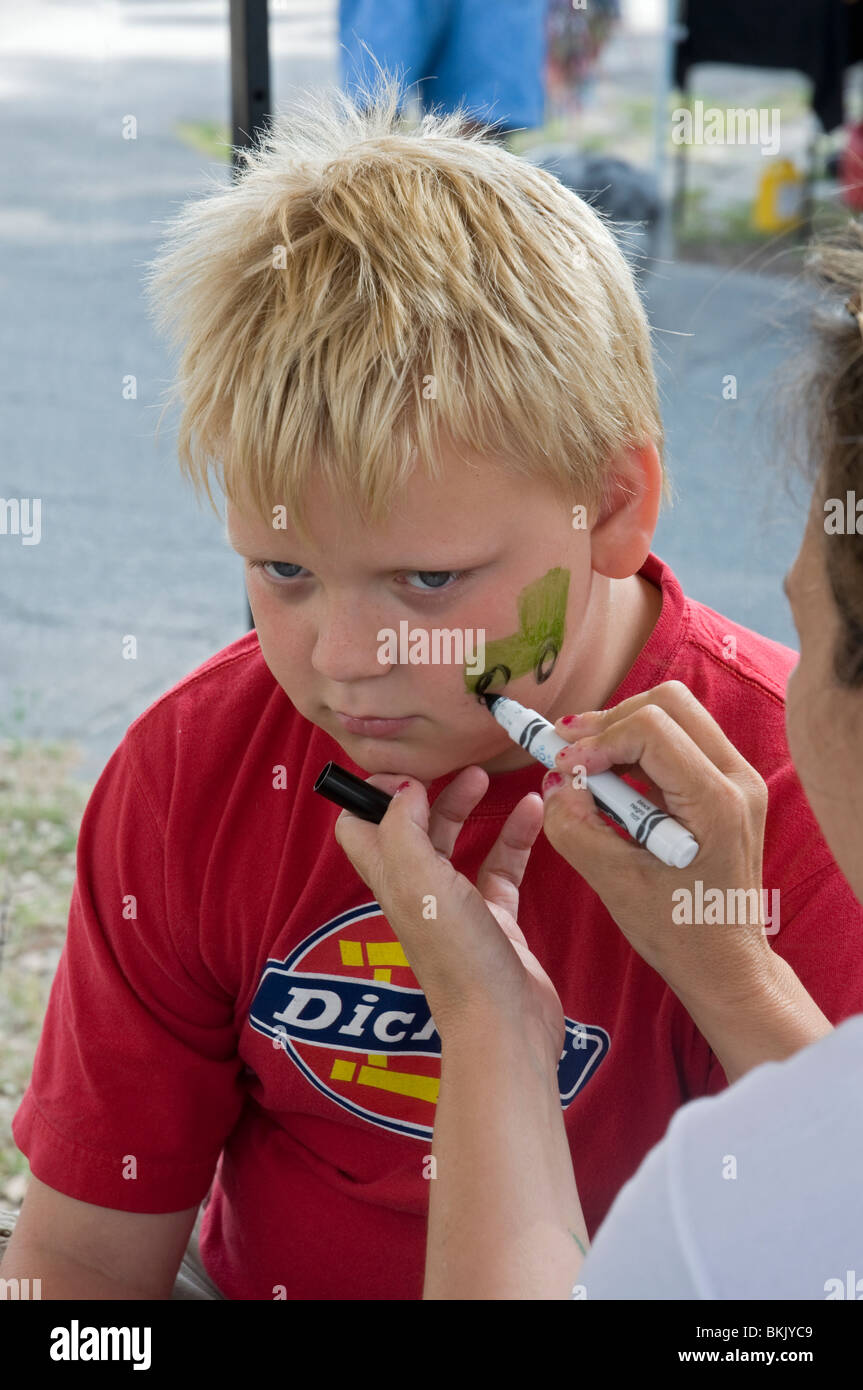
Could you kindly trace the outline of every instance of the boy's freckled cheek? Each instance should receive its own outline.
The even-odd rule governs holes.
[[[282,689],[307,717],[314,715],[323,700],[330,700],[334,692],[313,663],[319,634],[317,625],[295,610],[288,614],[280,600],[261,593],[255,595],[254,616],[263,658]],[[430,719],[443,724],[477,726],[467,707],[474,707],[480,723],[484,723],[475,695],[465,689],[465,667],[454,662],[433,662],[396,664],[381,673],[380,679],[387,682],[388,691],[398,686],[400,696],[409,700],[413,707]],[[484,633],[485,646],[512,633],[518,588],[495,586],[488,598],[475,594],[467,605],[443,609],[436,615],[407,614],[403,610],[393,615],[392,626],[397,632],[399,620],[406,619],[413,629],[472,630],[473,634]],[[536,705],[539,688],[532,673],[512,680],[508,688],[513,696],[528,705]],[[472,651],[465,647],[466,655],[482,654],[474,635]],[[555,672],[546,690],[551,694]]]
[[[256,596],[253,608],[253,616],[260,646],[266,664],[282,688],[291,697],[311,688],[317,677],[311,662],[315,644],[315,632],[311,627],[297,620],[295,614],[288,618],[283,607]]]

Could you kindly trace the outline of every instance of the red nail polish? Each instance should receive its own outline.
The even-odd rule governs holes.
[[[571,756],[577,758],[581,753],[585,745],[585,739],[579,739],[563,748],[558,751],[555,755],[555,761],[564,762]]]
[[[578,716],[572,715],[568,715],[561,718],[560,723],[566,726],[574,725],[577,722]]]
[[[400,792],[400,791],[409,787],[410,785],[410,781],[404,781],[398,785],[396,789],[396,793]]]
[[[542,781],[542,788],[544,793],[563,784],[563,778],[556,770],[547,772]]]

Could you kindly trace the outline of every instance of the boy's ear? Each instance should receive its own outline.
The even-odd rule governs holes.
[[[606,500],[591,531],[591,568],[605,577],[620,579],[629,577],[640,570],[649,554],[657,522],[662,492],[662,469],[656,445],[650,440],[640,446],[624,448],[612,461],[609,470]]]

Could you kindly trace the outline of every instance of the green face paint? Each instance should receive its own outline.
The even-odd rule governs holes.
[[[485,643],[485,671],[478,676],[465,673],[465,685],[470,694],[484,694],[495,685],[499,688],[534,669],[537,682],[542,683],[549,677],[563,643],[570,572],[558,566],[523,589],[518,597],[519,629],[511,636]]]

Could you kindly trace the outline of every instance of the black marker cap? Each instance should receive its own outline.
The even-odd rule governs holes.
[[[393,796],[369,784],[331,760],[324,766],[314,785],[314,791],[318,792],[342,808],[363,819],[375,823],[380,823]]]
[[[505,697],[499,694],[492,695],[483,693],[482,698],[490,712],[493,711],[494,707],[499,700]]]

